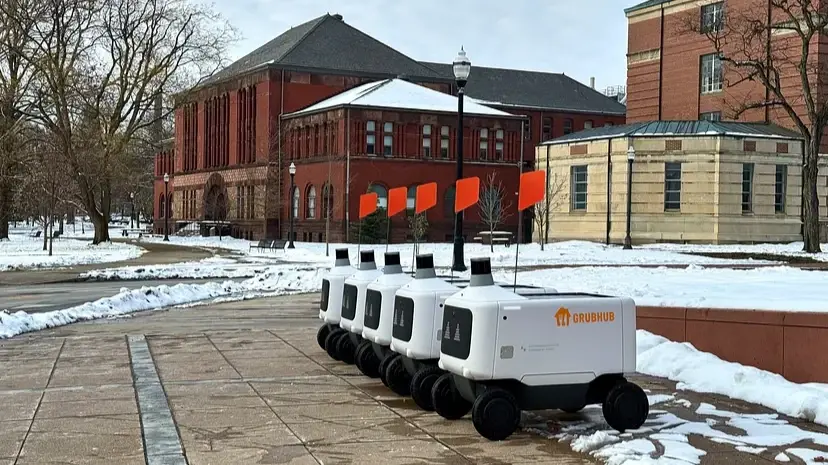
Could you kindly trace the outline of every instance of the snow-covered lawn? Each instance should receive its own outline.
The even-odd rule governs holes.
[[[651,407],[649,419],[641,429],[620,434],[607,426],[601,414],[600,406],[590,406],[578,416],[565,416],[551,432],[546,419],[528,412],[523,423],[524,429],[569,443],[574,451],[590,454],[612,465],[631,464],[698,464],[706,452],[690,444],[689,438],[693,436],[703,437],[741,452],[766,455],[769,447],[785,451],[772,455],[775,460],[785,463],[795,456],[810,464],[825,461],[826,452],[802,447],[802,442],[828,447],[828,435],[803,430],[775,414],[744,414],[722,410],[706,403],[695,404],[681,396],[681,391],[717,394],[761,405],[786,415],[811,421],[821,425],[828,425],[828,396],[825,385],[793,383],[776,374],[724,361],[711,354],[698,351],[691,344],[673,342],[640,329],[637,333],[637,370],[641,373],[677,381],[678,392],[671,395],[649,395]],[[671,405],[673,411],[687,411],[687,418],[659,409],[659,405]]]
[[[105,243],[94,246],[88,240],[61,239],[53,241],[53,255],[49,256],[47,251],[43,251],[43,240],[33,238],[20,234],[10,234],[10,241],[0,241],[0,271],[36,268],[55,268],[86,264],[105,263],[133,259],[142,255],[146,250],[137,246],[121,243]]]
[[[254,265],[249,263],[241,263],[233,259],[217,256],[203,259],[199,261],[160,265],[132,266],[94,270],[82,273],[78,276],[83,279],[104,281],[123,280],[187,279],[225,279],[253,277],[268,270],[269,265],[265,264]]]
[[[736,253],[759,254],[769,254],[793,257],[805,257],[820,261],[828,262],[828,244],[821,244],[821,253],[815,254],[810,254],[803,252],[803,242],[795,242],[786,244],[744,244],[723,245],[701,244],[650,244],[639,247],[647,250],[691,253],[692,252],[715,253]]]
[[[241,282],[226,281],[222,283],[214,282],[202,284],[179,284],[172,286],[163,286],[144,287],[133,290],[124,289],[117,295],[63,310],[32,314],[22,311],[11,313],[0,310],[0,339],[12,337],[24,333],[69,324],[74,322],[122,316],[136,312],[157,309],[202,301],[216,297],[241,296],[247,293],[255,293],[261,296],[269,296],[320,290],[322,277],[326,270],[318,268],[290,265],[270,267],[266,272]]]
[[[519,273],[518,282],[522,284],[550,286],[561,292],[583,292],[632,297],[638,306],[664,306],[771,310],[788,311],[828,311],[828,272],[803,270],[797,268],[780,266],[742,270],[704,268],[697,265],[692,265],[685,268],[599,267],[558,268]],[[513,282],[513,274],[503,270],[494,272],[496,280],[509,283]]]

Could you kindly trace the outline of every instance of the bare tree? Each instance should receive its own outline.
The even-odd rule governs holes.
[[[803,158],[803,230],[804,252],[820,253],[819,234],[819,202],[817,192],[818,164],[819,151],[828,121],[828,101],[824,97],[824,90],[828,82],[828,70],[819,58],[816,44],[828,26],[828,4],[818,0],[756,0],[737,9],[729,10],[721,22],[705,21],[699,22],[698,16],[688,17],[681,22],[681,32],[701,33],[705,35],[725,65],[729,75],[727,81],[751,81],[760,83],[764,92],[752,93],[729,102],[732,108],[732,117],[737,118],[751,110],[776,110],[782,117],[780,122],[787,123],[803,136],[805,143]]]
[[[0,11],[18,24],[35,23],[26,40],[35,45],[32,53],[24,57],[36,74],[38,93],[32,101],[35,107],[30,116],[55,136],[60,160],[77,186],[77,201],[83,205],[95,227],[94,244],[109,240],[108,224],[114,186],[121,175],[129,145],[140,131],[154,124],[153,111],[157,97],[172,90],[189,88],[193,83],[193,76],[209,74],[221,64],[227,46],[232,40],[232,29],[207,7],[181,0],[44,0],[23,11],[14,11],[7,7]]]
[[[538,233],[538,240],[541,246],[541,250],[544,250],[549,238],[550,220],[551,214],[557,210],[566,200],[566,181],[564,177],[554,173],[548,172],[548,176],[545,196],[544,200],[534,206],[534,214],[533,221]]]
[[[511,214],[511,202],[506,202],[506,190],[501,181],[497,177],[496,172],[491,172],[483,184],[479,201],[480,215],[482,221],[488,227],[490,235],[490,243],[491,251],[494,251],[494,239],[493,234],[497,227],[505,221]]]

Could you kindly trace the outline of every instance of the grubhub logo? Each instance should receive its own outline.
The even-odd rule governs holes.
[[[613,322],[615,319],[615,312],[581,312],[573,313],[567,308],[561,306],[555,314],[556,324],[559,327],[567,327],[573,324],[585,324],[594,323]]]

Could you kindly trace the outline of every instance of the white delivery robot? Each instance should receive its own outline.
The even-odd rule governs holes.
[[[434,411],[431,392],[433,384],[445,372],[437,366],[440,355],[444,300],[471,284],[469,280],[450,283],[436,276],[433,264],[433,256],[429,254],[416,256],[416,274],[413,280],[399,289],[396,294],[392,327],[391,350],[399,355],[387,358],[380,368],[386,385],[399,395],[411,395],[417,405],[425,411]],[[526,294],[555,292],[555,289],[544,289],[528,286],[520,286],[517,292]],[[478,278],[471,276],[471,282]]]
[[[354,267],[350,265],[349,257],[347,248],[340,248],[335,250],[335,261],[334,265],[327,275],[323,278],[322,283],[321,301],[319,313],[319,317],[323,322],[317,333],[317,341],[320,347],[324,350],[326,349],[325,343],[326,339],[330,333],[337,330],[341,331],[339,327],[344,283],[347,278],[357,271]]]
[[[353,364],[355,360],[355,352],[357,347],[362,341],[362,323],[364,318],[366,291],[369,284],[382,275],[382,271],[377,269],[375,261],[374,250],[360,251],[360,261],[358,269],[355,273],[346,279],[344,283],[340,327],[344,332],[339,337],[326,341],[326,349],[331,356],[348,364]]]
[[[384,376],[381,376],[380,365],[390,353],[395,294],[401,287],[411,281],[413,277],[409,274],[404,272],[401,266],[399,252],[389,252],[384,255],[383,275],[367,286],[362,335],[364,339],[357,348],[355,363],[362,373],[373,378],[380,377],[385,384]]]
[[[448,298],[445,303],[439,367],[448,372],[435,383],[432,389],[432,401],[439,413],[442,409],[455,418],[471,410],[473,423],[478,433],[491,440],[503,440],[519,427],[520,411],[556,409],[573,412],[592,404],[602,404],[605,419],[611,427],[621,432],[637,429],[645,422],[649,412],[648,398],[640,387],[627,381],[625,376],[636,371],[636,309],[633,299],[585,294],[554,294],[523,297],[493,284],[489,259],[472,260],[471,274],[480,277],[469,287]]]

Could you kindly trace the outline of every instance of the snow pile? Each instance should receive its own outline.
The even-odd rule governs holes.
[[[519,273],[518,282],[522,284],[551,286],[562,292],[582,292],[631,297],[638,306],[671,306],[682,307],[752,309],[787,311],[828,311],[825,290],[828,286],[828,273],[788,267],[768,267],[745,270],[703,268],[693,265],[684,268],[593,267],[559,268]],[[495,273],[495,280],[513,282],[513,273],[502,270]]]
[[[23,333],[45,329],[82,321],[116,317],[138,312],[203,301],[208,299],[232,296],[243,296],[248,293],[271,296],[313,291],[320,289],[325,269],[308,267],[284,266],[270,268],[258,276],[239,283],[231,281],[219,283],[163,285],[132,290],[123,289],[117,295],[63,310],[32,314],[22,311],[11,313],[7,311],[0,311],[0,339],[12,337]]]
[[[768,254],[795,257],[805,257],[820,261],[828,262],[828,244],[821,244],[821,248],[822,252],[817,254],[811,254],[803,252],[804,243],[802,241],[783,244],[773,244],[769,243],[761,244],[724,244],[720,245],[710,244],[674,244],[668,243],[643,245],[638,247],[645,249],[655,251],[664,251],[684,253],[702,252],[703,253],[734,253],[757,254]]]
[[[82,279],[101,281],[134,280],[165,279],[247,278],[255,276],[267,270],[269,266],[263,265],[254,266],[247,264],[239,264],[236,260],[219,257],[210,257],[199,261],[162,265],[130,266],[88,271],[78,275]]]
[[[66,267],[78,265],[123,261],[137,258],[146,252],[143,248],[123,243],[103,243],[96,245],[84,240],[60,239],[53,242],[53,255],[49,256],[47,251],[43,251],[43,240],[15,234],[10,234],[10,241],[0,241],[0,271]]]
[[[677,388],[696,392],[718,394],[765,406],[784,414],[828,426],[828,395],[823,384],[822,388],[790,382],[780,375],[755,368],[721,360],[714,355],[699,351],[688,343],[678,343],[642,330],[637,331],[637,370],[645,374],[665,378],[678,382]]]

